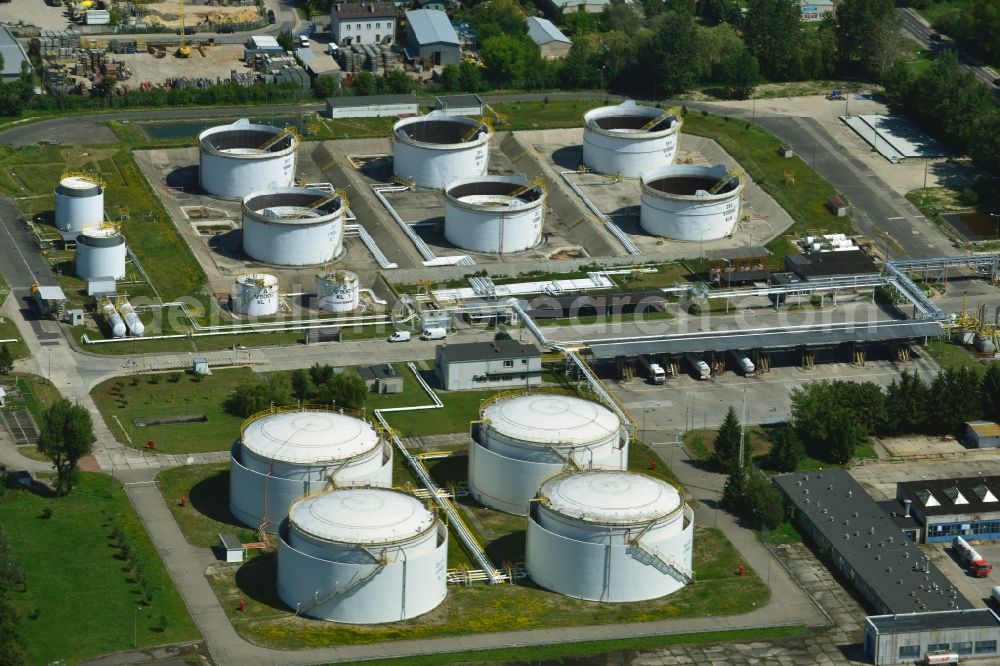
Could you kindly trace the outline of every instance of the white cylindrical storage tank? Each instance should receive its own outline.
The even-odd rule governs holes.
[[[322,310],[334,312],[350,312],[356,310],[359,306],[360,283],[358,275],[350,271],[341,270],[320,274],[317,278],[317,307]]]
[[[106,228],[87,229],[76,237],[75,269],[78,277],[84,280],[96,278],[113,278],[117,280],[125,278],[125,268],[127,251],[124,237],[114,229]]]
[[[233,312],[251,317],[262,317],[277,314],[279,298],[279,285],[276,277],[268,274],[246,274],[238,277],[234,287],[234,292],[231,302],[231,308]]]
[[[445,217],[444,234],[447,240],[457,247],[470,251],[501,254],[523,251],[537,246],[542,238],[546,192],[540,184],[529,184],[525,175],[510,176],[486,176],[458,179],[445,186]]]
[[[292,133],[269,125],[255,124],[246,119],[241,119],[230,125],[217,126],[203,131],[198,136],[200,159],[199,181],[202,189],[211,194],[226,198],[240,198],[254,191],[291,186],[294,182],[298,138]]]
[[[119,311],[130,334],[134,337],[141,337],[144,333],[144,325],[129,302],[122,302],[119,306]]]
[[[531,504],[526,537],[526,567],[532,580],[541,586],[564,595],[593,601],[628,602],[657,598],[674,592],[692,581],[693,513],[673,486],[659,479],[631,472],[599,470],[563,473],[546,481],[541,488],[538,501]]]
[[[246,254],[257,261],[278,265],[299,266],[323,264],[340,255],[343,250],[344,218],[346,210],[345,200],[341,195],[310,188],[281,187],[272,190],[252,192],[243,198],[243,249]]]
[[[640,225],[647,233],[675,240],[690,241],[715,240],[730,236],[739,219],[743,186],[742,177],[730,171],[725,164],[713,166],[681,165],[664,167],[643,173],[641,179],[641,200]]]
[[[627,467],[628,435],[619,417],[611,410],[601,404],[570,395],[536,392],[501,397],[485,404],[480,413],[480,422],[474,425],[469,455],[468,482],[473,497],[485,506],[516,515],[527,515],[530,501],[536,494],[544,479],[565,469],[570,462],[580,469],[603,468],[621,470]]]
[[[74,176],[68,175],[63,177],[54,192],[55,202],[55,225],[60,231],[74,232],[101,225],[104,220],[104,186],[97,180],[83,176]]]
[[[486,175],[489,161],[489,142],[492,136],[492,129],[480,121],[458,116],[450,116],[441,111],[434,111],[426,116],[404,119],[395,124],[393,130],[393,169],[397,177],[413,181],[418,187],[433,188],[442,188],[458,178]]]
[[[105,303],[102,307],[102,313],[106,318],[108,327],[114,338],[120,338],[126,336],[126,328],[125,323],[113,304]]]
[[[317,407],[282,411],[265,411],[250,418],[243,424],[241,437],[233,446],[231,453],[230,510],[237,519],[254,528],[266,524],[267,531],[275,532],[292,502],[306,495],[325,490],[332,486],[392,486],[392,448],[384,436],[360,414]]]
[[[437,607],[446,597],[447,545],[448,534],[445,525],[421,501],[409,494],[388,489],[368,488],[343,488],[294,503],[280,532],[277,560],[277,591],[280,598],[298,614],[336,622],[366,624],[400,621],[421,615]]]
[[[637,178],[645,171],[674,163],[682,121],[673,114],[657,108],[638,105],[629,100],[620,105],[601,107],[584,114],[583,162],[591,170],[609,175],[622,174],[626,177]]]

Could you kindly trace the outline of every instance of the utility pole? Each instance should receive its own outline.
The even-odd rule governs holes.
[[[747,404],[746,405],[747,392],[744,388],[743,398],[742,414],[740,428],[739,459],[739,468],[741,472],[744,468],[745,442],[745,428]]]

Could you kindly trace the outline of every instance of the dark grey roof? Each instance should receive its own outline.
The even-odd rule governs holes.
[[[391,2],[348,2],[346,3],[337,3],[333,8],[333,14],[335,14],[341,19],[362,19],[366,17],[375,18],[396,18],[396,12],[395,5]]]
[[[381,105],[388,105],[417,104],[417,100],[414,93],[407,94],[362,96],[360,95],[331,97],[326,100],[328,106],[332,108],[346,108]]]
[[[991,609],[985,608],[976,609],[872,616],[866,618],[877,630],[879,634],[888,634],[909,633],[917,631],[925,631],[955,629],[988,628],[1000,626],[1000,619]]]
[[[786,256],[786,266],[806,279],[831,276],[879,274],[879,270],[872,259],[864,252],[860,250],[852,250],[840,252],[816,252],[804,255],[792,254]]]
[[[851,567],[862,587],[867,586],[885,609],[893,613],[910,613],[924,611],[941,611],[972,608],[971,604],[948,580],[934,564],[926,560],[921,550],[903,536],[890,518],[845,470],[829,470],[804,474],[792,474],[775,477],[774,481],[795,506],[800,516],[805,517]]]
[[[393,365],[387,363],[385,364],[377,364],[369,366],[365,366],[358,369],[358,373],[366,380],[379,379],[396,379],[402,377],[397,374]]]
[[[533,344],[525,344],[515,340],[498,340],[491,342],[460,343],[439,346],[443,360],[447,362],[464,362],[532,357],[540,357],[541,353],[540,349]]]
[[[903,503],[895,498],[890,500],[882,500],[876,502],[881,509],[887,513],[890,522],[897,526],[901,531],[906,530],[921,529],[911,511],[911,517],[905,518],[905,507]]]
[[[672,354],[718,352],[739,349],[762,349],[767,350],[792,349],[802,346],[821,346],[828,347],[851,342],[876,342],[894,340],[908,340],[926,337],[939,337],[943,332],[939,323],[916,320],[878,321],[855,323],[821,324],[811,326],[781,327],[743,331],[719,331],[699,332],[631,339],[589,342],[588,346],[594,357],[599,359],[638,355],[644,353]]]
[[[472,94],[466,94],[464,95],[438,96],[434,98],[439,109],[443,109],[451,107],[460,107],[483,106],[483,101],[478,95]]]
[[[976,476],[971,477],[908,481],[897,484],[897,496],[900,500],[909,499],[913,502],[913,508],[928,516],[962,514],[978,514],[1000,512],[1000,476]],[[937,502],[938,506],[927,506],[931,498]]]

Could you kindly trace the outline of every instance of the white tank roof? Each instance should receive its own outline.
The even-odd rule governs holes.
[[[555,477],[543,484],[540,491],[547,499],[547,507],[560,514],[589,522],[614,524],[647,522],[661,518],[677,510],[681,505],[681,498],[678,491],[668,483],[645,475],[615,470],[595,470],[567,473]]]
[[[369,451],[379,445],[379,436],[373,427],[367,422],[349,415],[326,411],[294,411],[273,414],[259,418],[247,425],[243,432],[243,446],[253,453],[272,460],[304,464],[310,464],[349,459]]]
[[[300,501],[293,505],[289,513],[289,520],[300,531],[316,538],[335,542],[365,544],[382,544],[410,539],[426,531],[434,524],[435,516],[421,501],[409,494],[386,489],[364,488],[348,488],[336,490]]]
[[[547,445],[553,443],[579,445],[602,440],[618,432],[621,426],[620,419],[614,412],[597,403],[577,397],[539,393],[519,396],[500,400],[486,407],[483,414],[495,431],[516,440]]]
[[[87,189],[96,187],[99,185],[93,180],[79,176],[69,176],[61,179],[59,184],[65,188],[74,189]]]

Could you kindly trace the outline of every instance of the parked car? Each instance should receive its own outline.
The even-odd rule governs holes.
[[[940,33],[936,32],[932,32],[929,36],[930,41],[940,41],[942,37]]]
[[[420,340],[436,340],[445,339],[447,335],[447,329],[443,327],[437,327],[433,328],[428,328],[423,330],[420,336]]]
[[[277,22],[275,12],[272,10],[268,10],[267,15],[268,20],[270,24],[274,24]]]
[[[408,331],[396,331],[387,338],[387,341],[391,343],[409,341],[411,338],[411,333]]]

